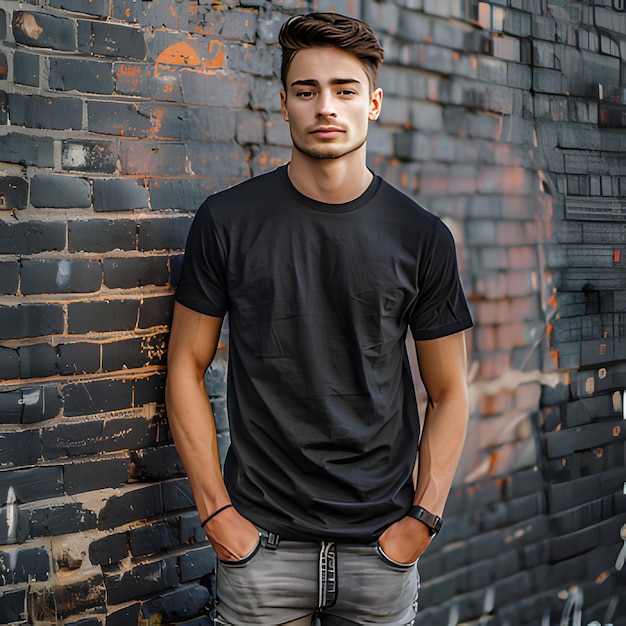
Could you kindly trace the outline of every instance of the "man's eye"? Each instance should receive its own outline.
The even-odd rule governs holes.
[[[306,98],[312,97],[313,96],[313,92],[311,91],[300,91],[296,93],[297,97]]]
[[[344,96],[348,96],[355,95],[355,93],[353,90],[345,89],[339,92],[340,95]]]

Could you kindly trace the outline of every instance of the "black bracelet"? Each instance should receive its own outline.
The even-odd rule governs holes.
[[[219,514],[225,510],[231,507],[233,507],[233,503],[228,503],[218,509],[206,518],[200,525],[203,530],[206,525],[210,521]]]

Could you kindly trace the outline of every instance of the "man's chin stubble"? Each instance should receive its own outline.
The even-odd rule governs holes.
[[[292,138],[293,147],[299,152],[315,159],[324,160],[337,159],[352,153],[358,150],[366,143],[366,138],[358,145],[351,149],[340,152],[332,153],[334,152],[321,152],[324,148],[320,146],[320,151],[311,148],[311,149],[304,148],[296,143]]]

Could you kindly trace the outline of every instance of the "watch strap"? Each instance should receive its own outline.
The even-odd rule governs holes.
[[[440,530],[443,522],[441,518],[431,513],[424,508],[418,505],[413,505],[407,513],[407,515],[416,519],[426,525],[430,532],[431,536],[436,535]]]

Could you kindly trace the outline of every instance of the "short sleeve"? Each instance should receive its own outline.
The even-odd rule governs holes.
[[[459,275],[454,239],[450,231],[441,220],[437,220],[436,225],[430,245],[426,246],[419,264],[418,277],[418,295],[409,322],[410,329],[415,340],[435,339],[456,333],[469,328],[473,325],[472,317]]]
[[[229,302],[226,279],[226,255],[224,242],[212,218],[207,199],[198,211],[192,223],[187,239],[181,276],[176,292],[176,301],[191,309],[204,314],[223,318],[229,307]]]

